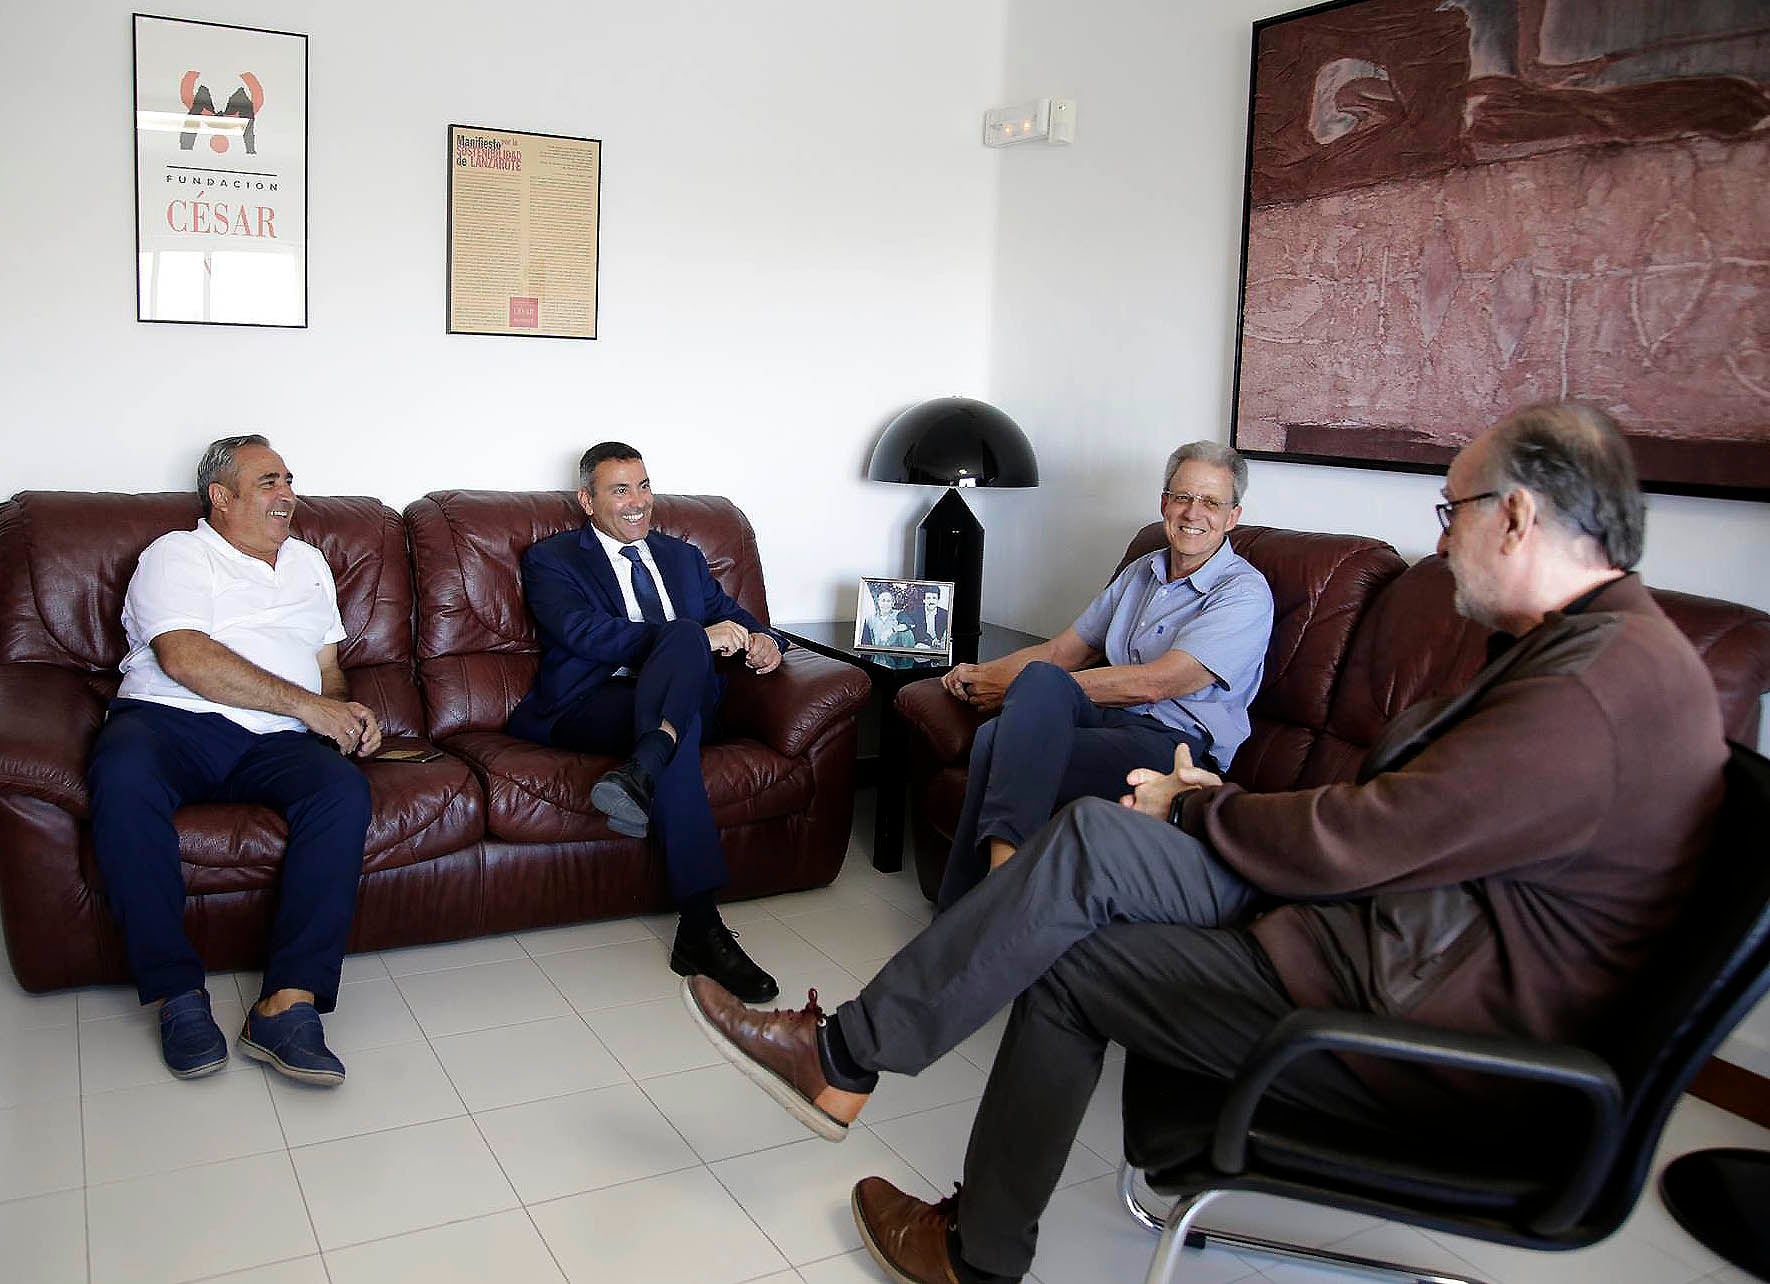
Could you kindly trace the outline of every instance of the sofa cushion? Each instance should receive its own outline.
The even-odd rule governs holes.
[[[430,763],[369,762],[363,765],[371,790],[371,819],[365,842],[364,873],[393,869],[451,853],[478,840],[484,834],[484,805],[478,781],[463,760],[448,754]],[[288,829],[282,816],[270,807],[234,804],[204,804],[183,807],[174,815],[188,894],[203,895],[273,888],[279,879]],[[103,881],[89,850],[89,834],[83,855],[88,881],[98,886]]]
[[[1418,701],[1455,694],[1485,662],[1490,631],[1455,614],[1454,585],[1446,562],[1434,554],[1409,567],[1378,595],[1357,627],[1344,660],[1325,735],[1311,753],[1296,786],[1305,787],[1353,779],[1364,753],[1390,719]]]
[[[1759,731],[1762,692],[1770,689],[1770,614],[1737,603],[1668,590],[1654,589],[1652,595],[1671,620],[1686,634],[1714,677],[1721,706],[1724,729],[1729,737],[1746,745],[1756,745]]]
[[[499,732],[465,732],[448,740],[447,748],[472,762],[485,781],[487,828],[492,838],[515,842],[564,842],[615,838],[604,816],[588,803],[593,782],[617,763],[617,758],[552,749]],[[739,739],[702,746],[701,764],[716,825],[723,828],[804,811],[811,801],[812,782],[809,764],[802,758],[787,758],[753,740]]]
[[[520,556],[536,541],[581,526],[585,518],[573,492],[508,492],[455,490],[432,492],[406,509],[416,575],[418,659],[432,735],[442,739],[466,732],[500,731],[532,680],[539,646],[520,579]],[[721,497],[660,495],[655,498],[652,523],[655,530],[689,540],[702,552],[721,587],[759,620],[768,621],[765,592],[753,530],[740,510]]]

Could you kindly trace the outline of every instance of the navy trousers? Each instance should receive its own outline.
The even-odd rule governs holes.
[[[261,996],[288,988],[312,991],[320,1012],[332,1011],[356,900],[370,810],[369,786],[361,770],[324,739],[305,731],[254,734],[219,714],[198,713],[154,703],[123,699],[113,701],[88,770],[96,855],[113,915],[124,934],[130,965],[143,1003],[203,987],[206,970],[183,928],[185,893],[173,816],[181,805],[197,803],[251,803],[274,807],[287,819],[288,835]]]
[[[987,841],[999,838],[1019,848],[1049,820],[1056,807],[1082,797],[1118,798],[1127,792],[1126,775],[1137,767],[1171,770],[1176,745],[1187,742],[1198,760],[1202,754],[1201,742],[1148,716],[1094,705],[1071,673],[1044,661],[1027,665],[1008,688],[1000,715],[979,728],[971,753],[966,795],[937,900],[942,912],[989,874]]]
[[[621,756],[630,751],[637,737],[669,720],[679,735],[675,751],[653,785],[652,825],[662,848],[673,896],[679,904],[690,896],[719,889],[727,882],[727,869],[701,771],[700,746],[713,733],[722,683],[715,671],[705,629],[691,620],[679,619],[664,625],[654,646],[631,677],[611,679],[592,690],[578,706],[557,720],[550,735],[553,746],[574,751]]]

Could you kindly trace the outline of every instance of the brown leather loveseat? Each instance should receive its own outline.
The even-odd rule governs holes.
[[[529,541],[579,523],[568,493],[504,494],[449,492],[417,501],[403,518],[374,498],[304,497],[294,531],[321,549],[333,571],[348,637],[339,654],[354,697],[374,709],[392,743],[432,742],[445,751],[434,763],[366,763],[373,805],[351,948],[375,949],[665,908],[664,872],[645,843],[613,834],[583,800],[608,761],[522,744],[499,730],[534,669],[536,644],[520,591],[516,560]],[[127,979],[127,966],[91,851],[84,767],[123,655],[121,600],[142,548],[162,533],[195,524],[196,496],[24,492],[0,506],[0,912],[14,974],[31,991]],[[856,719],[868,689],[854,668],[794,650],[778,672],[761,679],[738,667],[728,699],[728,740],[706,753],[709,790],[731,862],[733,896],[753,896],[823,885],[839,872],[851,823]],[[211,968],[245,968],[261,963],[285,832],[280,817],[266,808],[212,805],[184,807],[176,817],[187,884],[186,929]],[[742,513],[724,499],[658,496],[654,525],[700,546],[727,591],[763,620],[768,612],[754,535]]]
[[[1264,574],[1275,598],[1275,623],[1261,689],[1251,707],[1252,733],[1233,761],[1228,778],[1252,790],[1275,791],[1353,779],[1364,753],[1388,719],[1419,700],[1459,690],[1485,661],[1488,632],[1456,615],[1448,566],[1436,555],[1409,566],[1390,545],[1368,538],[1242,526],[1230,536],[1233,548]],[[911,794],[919,885],[931,899],[937,894],[963,798],[971,743],[981,717],[946,694],[936,680],[907,685],[897,696],[896,711],[911,725]],[[1770,615],[1717,599],[1655,589],[1656,600],[1692,641],[1714,675],[1727,735],[1750,745],[1756,741],[1761,693],[1770,688]],[[1165,537],[1159,521],[1137,532],[1115,570],[1163,545]]]

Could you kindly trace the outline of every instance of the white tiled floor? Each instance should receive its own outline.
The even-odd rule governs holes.
[[[154,1027],[124,988],[30,997],[0,974],[0,1279],[39,1283],[221,1279],[258,1284],[629,1282],[633,1284],[878,1284],[847,1211],[850,1184],[873,1172],[930,1198],[950,1190],[1003,1021],[999,1017],[916,1080],[888,1076],[855,1133],[839,1147],[813,1139],[720,1059],[685,1016],[666,959],[673,917],[651,916],[351,958],[329,1035],[349,1066],[349,1081],[335,1092],[297,1086],[236,1055],[225,1075],[180,1084],[160,1066]],[[1650,1192],[1620,1234],[1580,1254],[1538,1255],[1247,1195],[1219,1200],[1206,1221],[1270,1238],[1301,1240],[1515,1284],[1571,1280],[1624,1284],[1745,1284],[1745,1277],[1684,1236]],[[795,1005],[812,985],[827,1008],[839,1003],[929,916],[911,872],[879,876],[870,867],[864,805],[846,866],[831,889],[730,906],[727,917]],[[1040,1284],[1140,1281],[1154,1244],[1117,1206],[1119,1057],[1111,1058],[1043,1225],[1035,1275]],[[1214,1250],[1189,1255],[1187,1279],[1203,1284],[1347,1284],[1352,1277]],[[1717,1143],[1770,1147],[1770,1133],[1692,1099],[1675,1113],[1660,1158]],[[257,977],[211,978],[218,1018],[235,1027]]]

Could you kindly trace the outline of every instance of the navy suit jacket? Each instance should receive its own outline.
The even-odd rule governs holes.
[[[548,744],[554,723],[623,666],[637,669],[651,649],[661,626],[629,620],[617,577],[591,525],[556,535],[532,545],[521,558],[521,573],[528,605],[536,620],[541,648],[540,665],[533,686],[508,719],[510,734]],[[785,640],[753,617],[718,586],[702,553],[689,542],[653,531],[644,538],[678,620],[692,620],[704,626],[731,619],[751,631],[767,632],[785,651]]]

